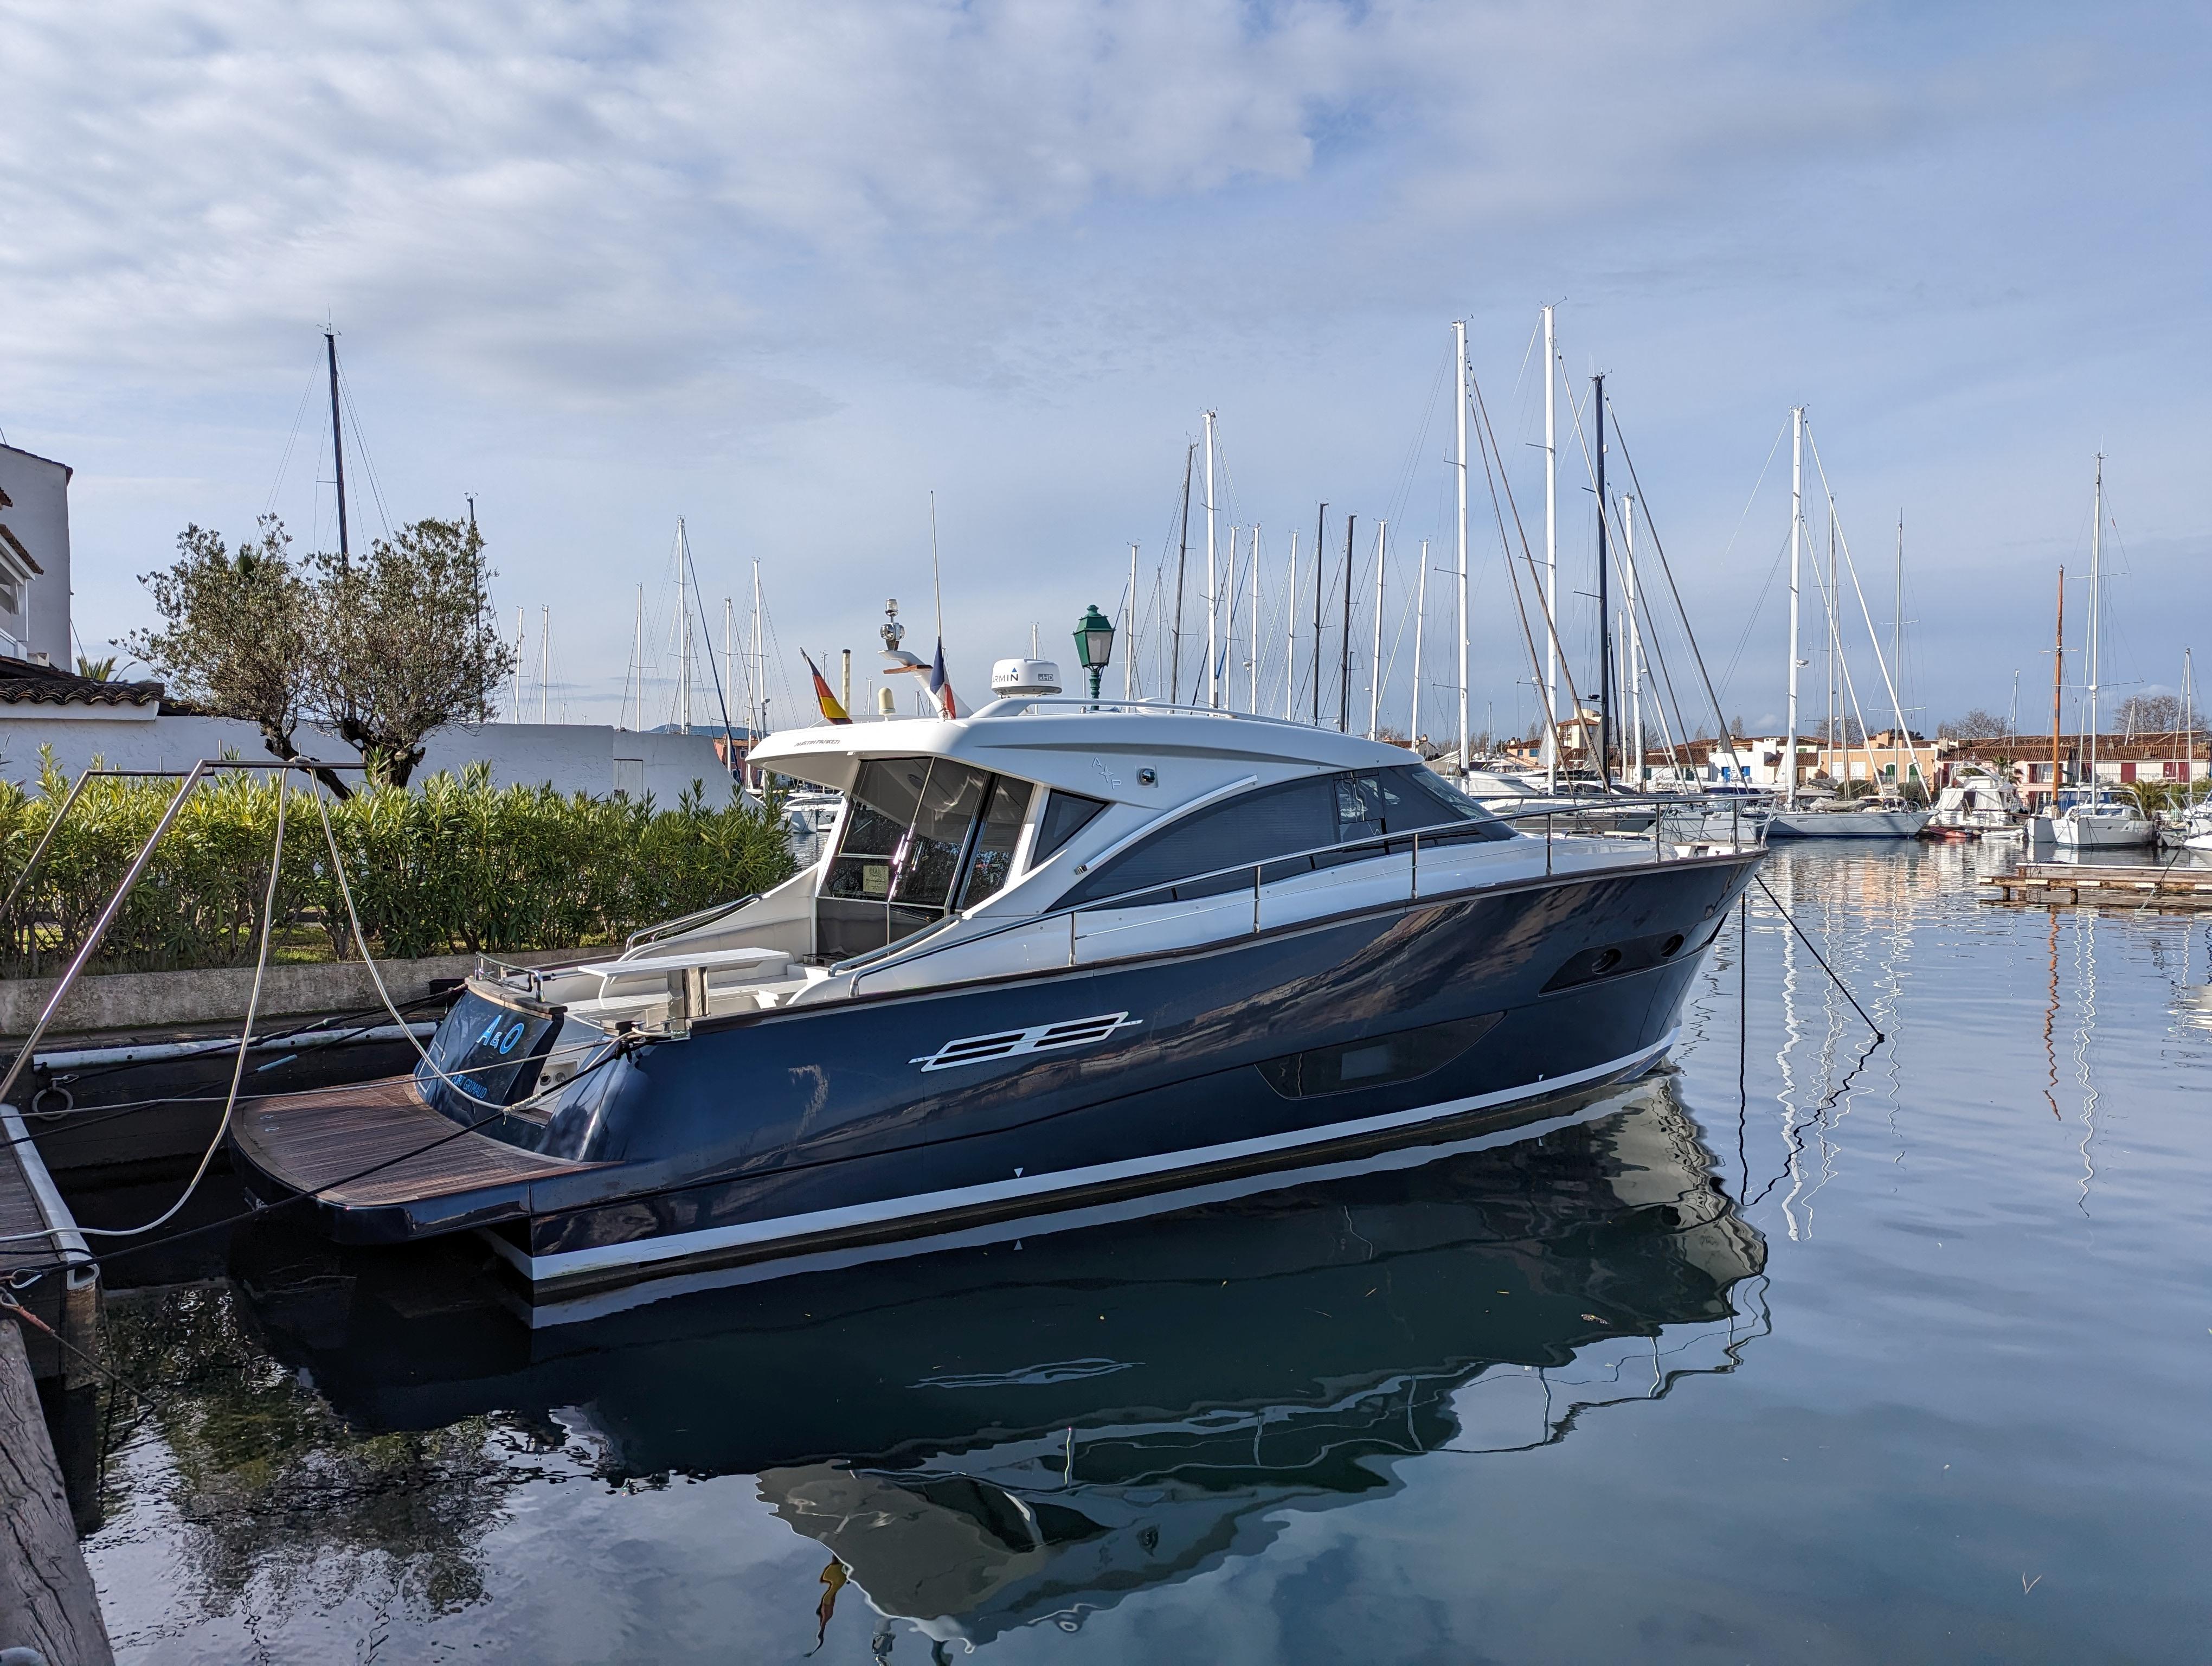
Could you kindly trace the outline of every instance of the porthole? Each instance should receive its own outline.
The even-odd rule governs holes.
[[[1681,933],[1674,933],[1668,938],[1662,946],[1661,952],[1662,958],[1671,958],[1681,949],[1686,940]]]
[[[1620,964],[1623,958],[1621,952],[1618,947],[1607,947],[1593,957],[1589,964],[1589,975],[1594,976],[1605,975]]]

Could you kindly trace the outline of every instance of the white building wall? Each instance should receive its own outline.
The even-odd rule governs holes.
[[[0,488],[13,507],[0,508],[0,519],[43,570],[30,584],[28,631],[30,649],[46,654],[53,666],[75,671],[70,625],[70,556],[67,488],[73,471],[64,465],[11,447],[0,445]]]
[[[561,792],[604,797],[618,788],[650,793],[659,806],[671,808],[695,780],[702,783],[710,806],[728,802],[730,781],[709,734],[638,733],[597,726],[501,723],[441,731],[429,739],[415,782],[441,770],[457,773],[469,763],[488,762],[497,785],[550,783]],[[75,708],[58,717],[53,708],[0,708],[0,778],[28,785],[37,778],[40,745],[50,745],[63,771],[73,778],[99,757],[112,769],[183,769],[199,758],[231,755],[258,761],[268,756],[257,727],[240,721],[185,716],[117,716],[109,708]],[[320,732],[302,732],[301,748],[335,761],[354,760],[354,749]]]

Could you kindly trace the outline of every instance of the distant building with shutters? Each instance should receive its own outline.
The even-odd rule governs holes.
[[[10,446],[0,445],[0,656],[46,663],[73,672],[70,601],[70,556],[68,489],[73,471],[66,465]]]

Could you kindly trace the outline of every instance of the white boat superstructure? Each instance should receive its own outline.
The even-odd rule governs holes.
[[[1930,827],[1988,836],[2018,834],[2027,817],[2027,807],[2010,776],[1982,766],[1969,766],[1940,792],[1929,824]]]
[[[2053,819],[2052,836],[2058,848],[2075,849],[2115,849],[2139,848],[2154,843],[2155,825],[2130,801],[2100,796],[2094,800],[2069,806]]]

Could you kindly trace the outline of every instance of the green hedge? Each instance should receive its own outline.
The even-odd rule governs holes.
[[[795,871],[780,823],[742,806],[708,809],[696,783],[672,811],[624,798],[565,797],[549,787],[492,787],[487,767],[475,764],[459,776],[435,775],[412,789],[376,788],[330,806],[334,830],[361,919],[379,958],[567,947],[616,940],[641,926],[773,886]],[[231,770],[200,785],[161,843],[93,964],[95,970],[174,970],[252,964],[256,948],[276,818],[276,784],[265,775]],[[88,784],[18,901],[0,919],[0,976],[52,975],[76,949],[176,790],[174,781],[104,779]],[[319,817],[296,787],[288,809],[285,857],[276,902],[276,928],[290,956],[354,953]],[[0,781],[0,899],[13,889],[70,784],[47,757],[35,791]]]

